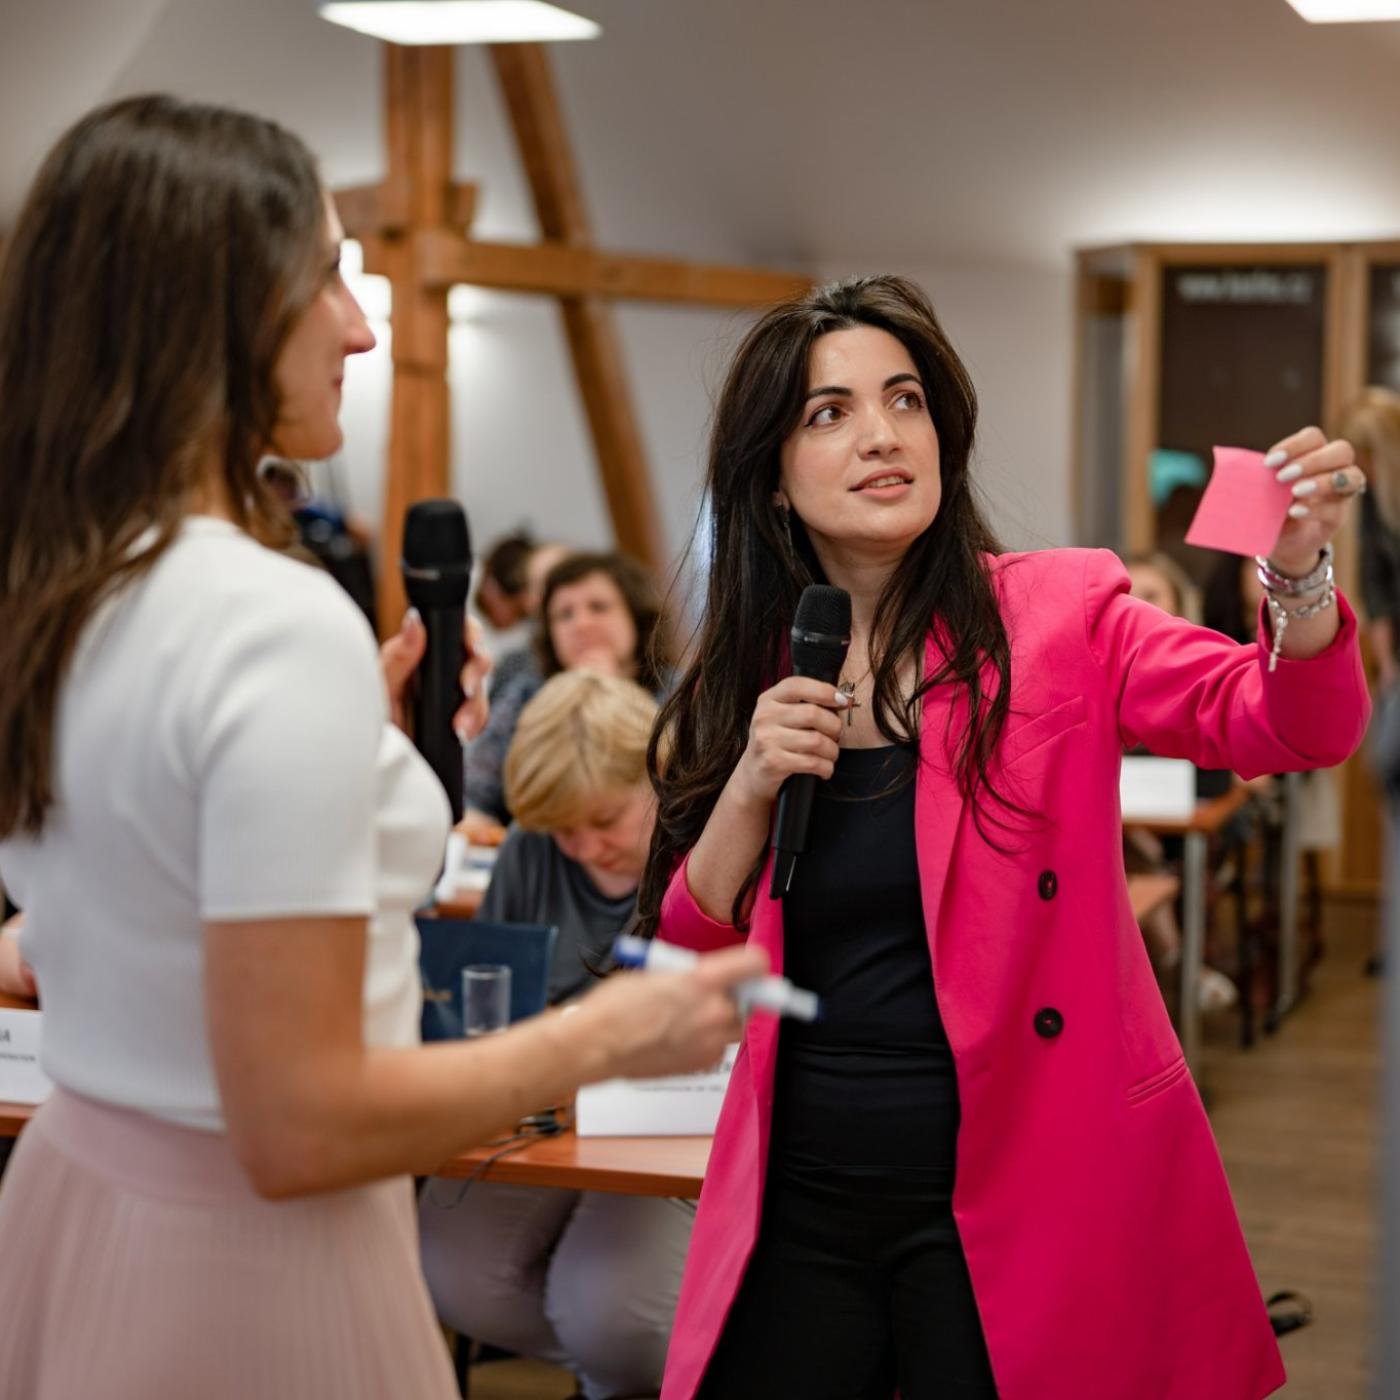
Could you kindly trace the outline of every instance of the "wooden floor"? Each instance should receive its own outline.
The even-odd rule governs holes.
[[[1327,956],[1312,973],[1309,996],[1278,1031],[1245,1054],[1236,1048],[1234,1019],[1228,1012],[1209,1023],[1201,1080],[1264,1294],[1288,1288],[1307,1295],[1314,1307],[1315,1323],[1280,1340],[1290,1382],[1280,1394],[1286,1400],[1371,1400],[1376,1163],[1378,1158],[1379,984],[1360,975],[1373,944],[1377,913],[1369,906],[1333,906],[1326,911]],[[535,1362],[494,1362],[474,1372],[471,1400],[560,1400],[574,1392],[570,1376]]]
[[[1377,1168],[1381,1129],[1379,1107],[1381,985],[1360,972],[1374,945],[1378,913],[1370,905],[1336,905],[1325,910],[1327,953],[1312,975],[1309,995],[1276,1033],[1245,1054],[1234,1048],[1231,1017],[1216,1018],[1203,1063],[1202,1079],[1210,1113],[1264,1294],[1290,1288],[1312,1299],[1313,1325],[1280,1340],[1290,1381],[1279,1394],[1287,1400],[1371,1400]]]

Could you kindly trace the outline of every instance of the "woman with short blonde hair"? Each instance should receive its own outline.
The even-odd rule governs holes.
[[[523,711],[504,766],[505,791],[518,826],[539,833],[573,825],[599,795],[628,791],[646,782],[646,752],[657,713],[657,702],[636,682],[587,670],[561,673],[549,681]]]
[[[457,1184],[440,1180],[424,1193],[419,1208],[424,1269],[440,1317],[466,1335],[575,1370],[586,1400],[658,1391],[694,1215],[692,1203],[479,1182],[463,1197]],[[559,930],[550,978],[550,1001],[560,1000],[590,982],[615,937],[630,921],[656,815],[645,762],[658,707],[649,693],[631,680],[586,669],[556,674],[524,708],[506,759],[504,781],[516,823],[502,846],[478,919],[551,924]]]

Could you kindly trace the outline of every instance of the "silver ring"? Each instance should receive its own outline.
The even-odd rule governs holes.
[[[1346,497],[1356,493],[1360,488],[1353,485],[1350,475],[1345,469],[1337,469],[1332,473],[1331,482],[1334,495],[1341,497]]]

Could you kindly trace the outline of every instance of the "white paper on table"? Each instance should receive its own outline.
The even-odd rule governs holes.
[[[463,836],[454,831],[449,836],[445,852],[443,870],[433,894],[436,902],[448,902],[465,893],[483,892],[488,888],[498,852],[496,848],[468,844]]]
[[[1160,819],[1173,821],[1190,819],[1196,811],[1196,769],[1190,761],[1146,756],[1124,756],[1120,776],[1120,800],[1123,821]]]
[[[612,1080],[582,1088],[578,1092],[575,1109],[575,1125],[578,1136],[700,1136],[713,1134],[739,1046],[735,1044],[727,1049],[720,1065],[708,1072],[643,1080]]]
[[[42,1015],[41,1011],[2,1009],[0,1013],[0,1100],[26,1104],[42,1103],[52,1091],[52,1083],[40,1069],[38,1060]]]

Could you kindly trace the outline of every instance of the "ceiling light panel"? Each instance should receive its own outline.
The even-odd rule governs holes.
[[[596,38],[601,32],[599,24],[540,0],[321,0],[317,7],[323,18],[389,42],[406,45],[445,45],[475,43],[553,42]]]

